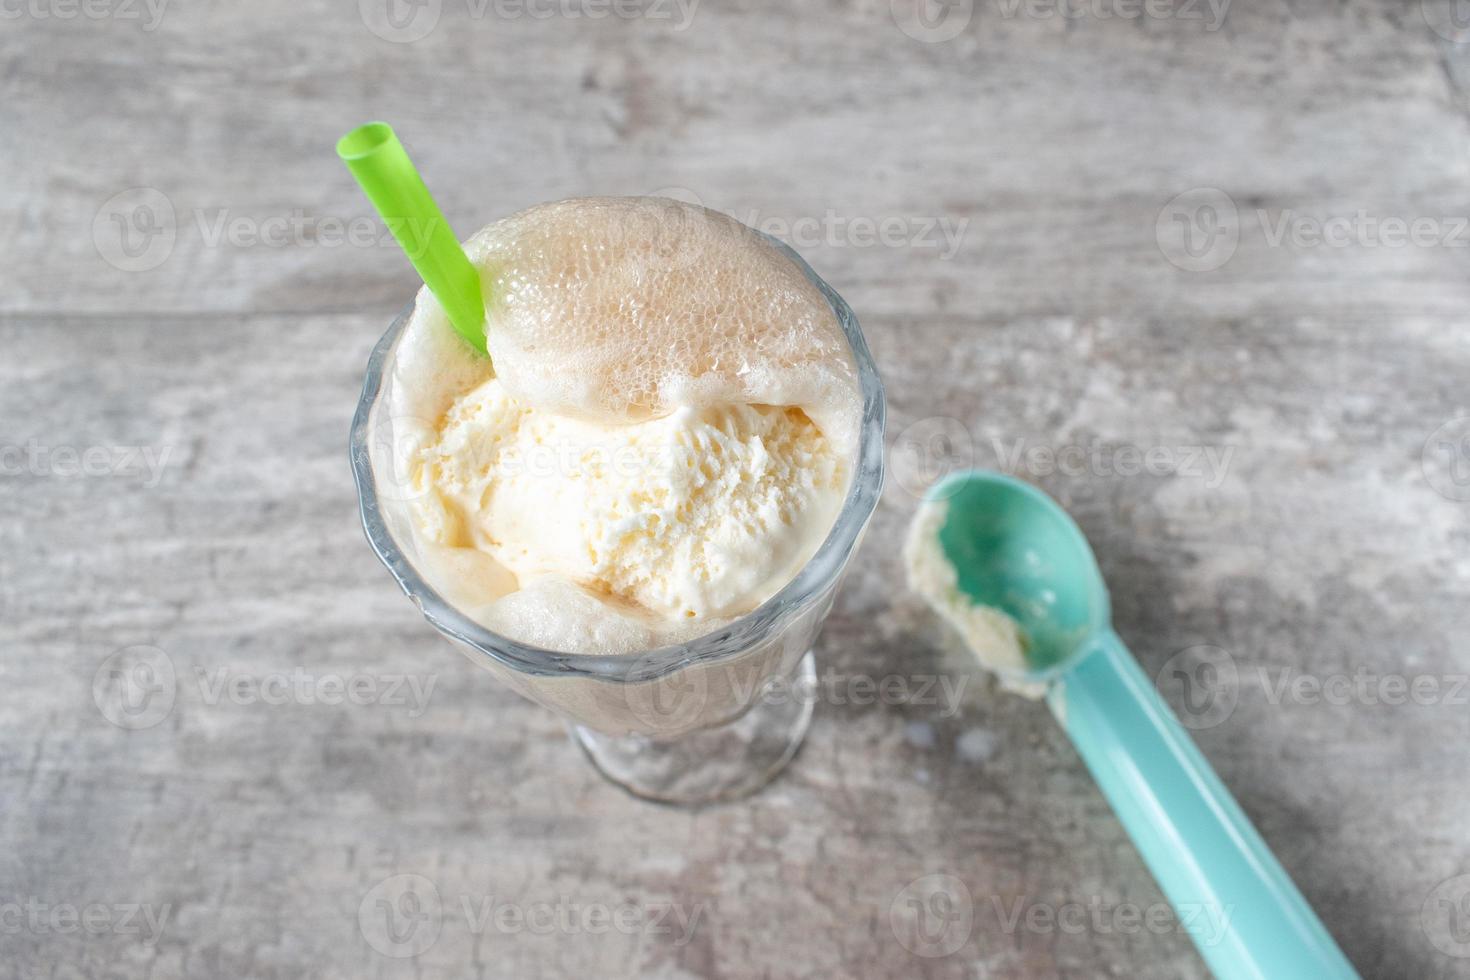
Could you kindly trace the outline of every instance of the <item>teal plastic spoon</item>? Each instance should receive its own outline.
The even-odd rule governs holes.
[[[957,574],[958,588],[976,603],[1000,609],[1019,622],[1028,639],[1026,680],[1046,684],[1046,703],[1068,734],[1215,976],[1223,979],[1332,980],[1358,976],[1329,933],[1112,628],[1108,592],[1089,545],[1078,526],[1057,503],[1033,486],[997,473],[968,471],[952,475],[931,489],[929,499],[948,501],[938,540]]]

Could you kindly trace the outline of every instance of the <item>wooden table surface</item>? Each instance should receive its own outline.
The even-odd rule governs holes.
[[[4,976],[41,977],[1205,977],[1204,966],[1068,742],[1044,709],[992,688],[903,586],[897,547],[925,476],[963,462],[1002,467],[1041,484],[1075,511],[1113,588],[1116,626],[1365,977],[1470,977],[1470,419],[1470,48],[1445,3],[1070,0],[1064,17],[1044,0],[834,0],[806,5],[708,0],[396,0],[211,2],[24,0],[0,17],[0,966]],[[424,624],[362,540],[344,444],[367,353],[416,282],[331,150],[336,135],[371,117],[393,120],[461,234],[533,202],[578,195],[664,193],[702,202],[789,239],[857,310],[887,384],[891,475],[873,525],[816,651],[834,681],[793,767],[755,799],[691,812],[638,803],[597,777],[552,715],[499,687]],[[947,677],[956,697],[844,698],[850,678]]]

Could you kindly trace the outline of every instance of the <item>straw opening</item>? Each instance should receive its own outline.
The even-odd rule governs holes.
[[[336,149],[339,156],[345,160],[357,160],[365,158],[386,144],[394,138],[393,128],[385,122],[371,122],[360,126],[346,134],[338,141]]]

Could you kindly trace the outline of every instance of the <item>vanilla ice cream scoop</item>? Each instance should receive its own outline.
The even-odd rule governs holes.
[[[564,577],[596,595],[627,603],[648,614],[675,620],[737,616],[764,597],[770,585],[790,579],[835,519],[847,471],[823,434],[800,409],[742,405],[706,409],[680,408],[665,417],[640,423],[599,424],[536,408],[512,398],[499,379],[491,379],[466,394],[450,409],[438,439],[423,452],[424,477],[431,492],[422,499],[420,525],[440,545],[480,548],[525,583],[547,575]]]
[[[753,610],[793,578],[828,534],[842,506],[853,469],[861,401],[851,352],[829,302],[793,262],[754,232],[721,214],[663,199],[585,199],[547,204],[491,225],[465,244],[485,283],[487,361],[458,339],[437,305],[422,295],[404,335],[390,389],[394,414],[406,422],[395,433],[395,456],[411,487],[407,507],[426,579],[481,623],[512,638],[570,652],[625,653],[691,638]]]

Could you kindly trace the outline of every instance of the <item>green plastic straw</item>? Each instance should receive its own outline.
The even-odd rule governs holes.
[[[484,310],[479,276],[390,125],[383,122],[369,122],[349,132],[338,141],[336,150],[446,313],[455,329],[478,351],[485,354]]]

